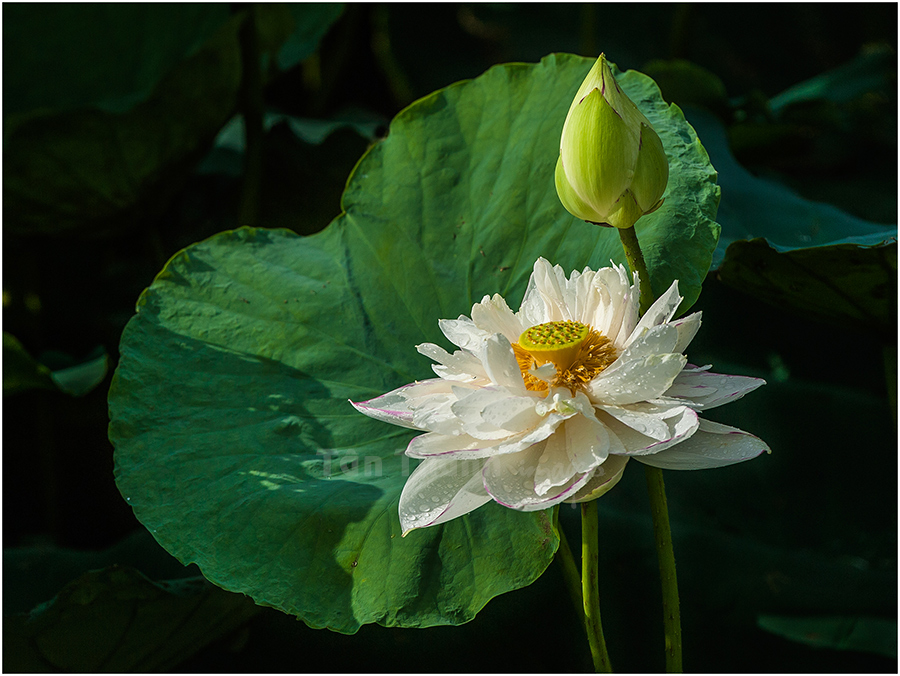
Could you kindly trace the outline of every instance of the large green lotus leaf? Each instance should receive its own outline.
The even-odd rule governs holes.
[[[116,448],[116,475],[120,490],[160,543],[184,563],[196,562],[211,581],[298,616],[309,624],[353,633],[363,623],[408,626],[464,623],[495,595],[530,584],[550,563],[559,541],[547,512],[519,513],[491,503],[462,518],[401,537],[397,508],[400,491],[413,465],[402,452],[413,433],[357,415],[346,400],[366,399],[416,379],[431,377],[428,360],[414,352],[416,343],[442,340],[436,320],[465,313],[486,293],[503,292],[517,306],[535,258],[542,255],[569,268],[623,259],[616,231],[578,222],[559,205],[553,180],[559,134],[570,101],[592,61],[562,54],[533,65],[496,66],[480,78],[444,89],[405,109],[392,124],[389,137],[365,155],[350,178],[342,203],[346,212],[321,233],[304,239],[286,230],[242,229],[217,235],[176,255],[142,296],[122,339],[120,363],[110,391],[110,437]],[[719,194],[705,153],[678,110],[668,108],[649,79],[628,72],[621,81],[657,126],[674,164],[666,203],[639,231],[660,289],[677,276],[685,293],[696,299],[719,229],[712,219]]]

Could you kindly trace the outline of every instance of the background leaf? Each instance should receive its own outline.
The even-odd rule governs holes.
[[[92,390],[104,380],[108,371],[109,363],[108,355],[100,347],[101,354],[79,363],[67,363],[63,366],[53,369],[31,357],[17,339],[4,331],[3,358],[4,362],[3,379],[3,390],[5,394],[36,388],[43,389],[58,389],[73,396],[82,396]],[[53,358],[55,354],[47,353],[41,358],[49,363],[48,357]],[[74,362],[70,357],[59,355],[66,362]]]
[[[769,104],[773,114],[778,115],[791,106],[810,101],[824,100],[839,103],[847,102],[875,91],[889,91],[892,80],[896,78],[896,59],[891,50],[882,45],[874,45],[866,49],[852,61],[790,87],[770,100]]]
[[[185,178],[186,171],[205,151],[220,127],[228,120],[235,105],[241,78],[238,32],[240,16],[227,20],[198,51],[156,83],[153,95],[123,113],[87,108],[29,117],[19,122],[4,143],[4,211],[6,227],[14,232],[28,234],[78,231],[99,232],[120,229],[151,214],[158,214],[165,205],[165,194],[175,190]],[[187,112],[177,116],[174,111]]]
[[[219,589],[200,578],[154,583],[132,568],[115,566],[86,573],[66,586],[57,597],[26,615],[4,616],[4,670],[32,672],[60,671],[67,672],[142,672],[164,670],[176,664],[211,642],[244,623],[259,610],[248,599]]]
[[[294,23],[294,30],[278,49],[276,63],[281,70],[286,70],[294,66],[311,55],[324,35],[332,24],[339,18],[344,9],[343,3],[288,3],[286,7]]]
[[[565,109],[592,61],[564,55],[534,65],[496,67],[479,79],[442,90],[404,111],[393,124],[388,140],[374,147],[357,166],[342,200],[346,213],[321,234],[303,240],[286,231],[243,229],[218,235],[175,256],[139,301],[138,314],[123,334],[122,357],[110,394],[111,437],[117,448],[117,485],[162,545],[184,562],[196,562],[211,581],[302,617],[309,624],[353,633],[363,623],[420,626],[466,622],[494,595],[529,584],[547,567],[558,543],[546,512],[520,513],[492,504],[460,519],[401,538],[396,503],[411,466],[402,451],[412,434],[359,416],[345,400],[362,400],[428,374],[428,364],[412,347],[426,339],[440,340],[436,320],[469,311],[473,300],[490,291],[506,292],[517,305],[534,261],[541,253],[572,267],[607,257],[622,258],[617,232],[574,222],[558,202],[551,178]],[[632,72],[621,80],[654,119],[678,166],[666,205],[646,224],[644,246],[653,260],[669,251],[685,252],[671,264],[656,267],[659,279],[677,270],[686,295],[697,293],[718,229],[711,219],[718,195],[706,156],[676,108],[670,111],[649,79]]]
[[[125,112],[147,98],[164,75],[179,62],[197,49],[230,16],[227,4],[207,3],[187,6],[177,14],[164,4],[97,4],[86,6],[66,6],[24,3],[4,9],[3,47],[4,61],[4,116],[40,111],[59,111],[90,106],[110,112]]]
[[[807,248],[778,252],[760,238],[749,241],[735,241],[729,247],[718,274],[724,282],[770,303],[794,308],[805,315],[826,322],[848,322],[874,329],[887,336],[896,328],[897,242],[871,247],[844,244]]]
[[[55,385],[52,379],[50,369],[33,358],[14,336],[4,331],[3,336],[3,395],[34,388],[55,389]]]
[[[793,617],[769,615],[759,615],[758,622],[760,627],[777,635],[812,646],[843,650],[856,650],[875,653],[895,658],[897,657],[897,622],[886,618],[866,617],[841,617],[827,616],[805,617]]]
[[[897,234],[896,226],[873,223],[853,216],[831,205],[807,200],[788,188],[772,181],[756,177],[740,165],[731,153],[723,126],[713,115],[700,109],[688,108],[688,116],[700,135],[719,174],[719,183],[722,187],[723,196],[718,215],[723,230],[713,257],[712,268],[718,268],[724,259],[726,249],[733,241],[765,238],[778,252],[825,245],[848,243],[870,246],[881,243]]]
[[[13,76],[5,93],[11,105],[4,108],[4,221],[11,231],[26,235],[57,233],[106,234],[158,217],[241,102],[239,93],[246,78],[242,64],[241,26],[247,19],[247,11],[231,12],[226,4],[211,3],[175,12],[169,5],[99,5],[88,9],[20,6],[9,11],[3,34],[11,36]],[[262,45],[259,59],[274,51],[285,68],[310,54],[343,9],[341,5],[302,4],[291,9],[288,5],[261,5],[252,12]],[[45,54],[47,42],[62,42]],[[288,56],[280,57],[283,42]]]

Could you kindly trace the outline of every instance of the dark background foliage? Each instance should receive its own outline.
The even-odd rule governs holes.
[[[401,108],[430,92],[508,61],[536,61],[550,52],[605,53],[623,69],[634,68],[655,75],[668,101],[710,109],[726,127],[732,152],[747,169],[871,222],[896,223],[896,6],[892,4],[678,4],[575,5],[553,4],[367,4],[296,14],[279,7],[166,5],[149,15],[123,9],[113,31],[90,33],[103,44],[77,47],[79,87],[63,80],[79,20],[88,26],[93,6],[3,6],[4,158],[3,328],[51,372],[108,353],[111,371],[87,395],[72,397],[36,375],[38,387],[13,387],[20,363],[4,342],[4,616],[12,617],[50,599],[83,572],[115,564],[135,566],[152,580],[183,578],[188,574],[153,542],[114,487],[112,449],[106,437],[106,395],[121,333],[137,298],[170,256],[194,241],[243,224],[317,232],[338,214],[345,179],[368,146],[386,134],[388,122]],[[756,432],[775,452],[745,466],[708,473],[668,473],[669,498],[682,588],[686,669],[693,671],[896,671],[896,638],[871,627],[896,620],[896,389],[896,317],[876,325],[808,318],[722,283],[712,271],[698,304],[706,319],[690,355],[695,362],[767,378],[768,386],[714,419]],[[494,599],[470,625],[416,631],[366,626],[353,638],[314,629],[272,610],[241,614],[224,630],[185,620],[199,638],[152,667],[196,671],[569,671],[590,668],[586,645],[555,565],[532,587]],[[658,583],[641,474],[633,471],[601,504],[602,606],[611,656],[617,671],[654,671],[663,667]],[[770,104],[783,90],[862,57],[888,55],[859,76],[861,92],[842,100],[810,101],[774,118]],[[770,618],[837,617],[837,628],[799,641],[763,628]],[[58,669],[44,644],[42,662],[12,661],[29,648],[13,622],[4,621],[4,668]],[[686,59],[720,78],[708,91],[670,75],[659,60]],[[81,668],[116,670],[116,661],[90,661],[103,642],[87,641]],[[237,112],[249,120],[247,133],[218,134]],[[342,127],[321,139],[309,119],[342,121]],[[561,519],[573,543],[578,539],[576,514],[563,508]],[[52,32],[67,23],[70,42]],[[284,47],[292,39],[302,46],[291,56]]]

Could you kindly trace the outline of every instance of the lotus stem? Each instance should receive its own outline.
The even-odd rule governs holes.
[[[636,234],[635,227],[622,228],[618,230],[628,264],[631,270],[638,273],[640,282],[640,311],[642,315],[650,307],[655,299],[651,286],[650,277]]]
[[[660,570],[663,604],[666,671],[670,673],[682,673],[682,645],[679,598],[673,546],[662,470],[645,464],[645,470],[654,528],[654,536]],[[620,237],[630,269],[638,272],[640,283],[640,305],[642,314],[649,308],[655,298],[651,287],[649,274],[637,238],[634,227],[619,230]]]
[[[585,626],[592,655],[595,673],[611,673],[612,671],[601,624],[599,600],[598,567],[598,555],[599,541],[597,505],[595,499],[581,504],[582,526],[582,573],[581,577],[583,606]]]
[[[555,518],[559,535],[559,546],[555,557],[561,568],[564,580],[577,615],[583,619],[583,606],[581,584],[581,578],[570,547],[565,534],[558,521],[559,505],[555,508]]]
[[[679,598],[674,553],[662,469],[645,465],[645,472],[650,500],[654,529],[654,537],[657,550],[661,580],[663,604],[666,668],[667,673],[682,673],[682,646]]]

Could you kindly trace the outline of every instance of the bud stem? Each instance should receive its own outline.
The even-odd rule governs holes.
[[[634,226],[627,228],[622,228],[618,230],[628,264],[631,270],[638,273],[640,281],[640,311],[642,315],[650,307],[655,299],[651,286],[650,278],[637,237]]]
[[[663,604],[666,671],[670,673],[682,673],[682,645],[679,598],[673,546],[662,470],[645,464],[645,473],[650,501],[661,580]],[[640,284],[640,306],[642,315],[656,299],[651,288],[649,274],[637,238],[634,227],[618,230],[630,269],[638,272]]]

